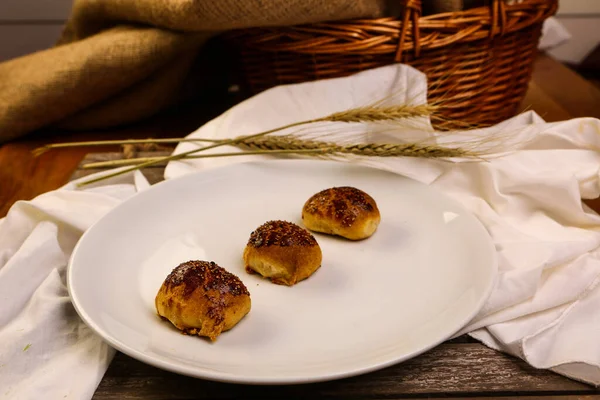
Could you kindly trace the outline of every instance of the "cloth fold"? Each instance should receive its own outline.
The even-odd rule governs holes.
[[[18,201],[0,223],[0,399],[90,399],[116,352],[82,322],[71,303],[66,285],[66,267],[73,248],[85,230],[119,203],[147,187],[147,182],[140,172],[135,174],[109,181],[109,185],[79,191],[72,182],[60,189],[42,195],[31,201]]]

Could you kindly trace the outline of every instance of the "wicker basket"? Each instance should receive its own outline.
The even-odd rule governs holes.
[[[276,28],[256,28],[237,31],[227,35],[226,40],[233,44],[238,57],[241,76],[246,89],[253,94],[274,86],[349,75],[364,70],[399,62],[411,65],[425,73],[428,78],[428,97],[430,102],[443,104],[442,118],[434,120],[437,129],[451,129],[465,123],[480,125],[488,125],[500,122],[517,114],[528,87],[544,20],[554,14],[558,6],[558,0],[492,0],[489,5],[463,11],[421,16],[422,6],[419,0],[401,0],[401,17],[355,20]]]

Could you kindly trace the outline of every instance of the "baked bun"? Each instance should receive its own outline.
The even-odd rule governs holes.
[[[167,277],[161,286],[155,299],[155,304],[158,315],[170,321],[173,325],[184,333],[192,335],[205,336],[215,341],[221,333],[234,327],[251,309],[250,293],[240,279],[213,262],[199,261],[188,261],[177,266]]]
[[[380,222],[380,214],[375,200],[365,192],[356,188],[346,186],[326,189],[315,194],[308,199],[302,209],[302,221],[308,230],[339,236],[352,240],[360,240],[370,237],[376,230]]]
[[[289,222],[277,220],[267,222],[252,232],[243,254],[246,270],[250,273],[255,272],[277,284],[291,286],[307,278],[320,267],[322,259],[322,253],[319,245],[311,233],[299,226]]]

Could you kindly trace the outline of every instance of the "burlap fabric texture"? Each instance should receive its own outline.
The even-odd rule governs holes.
[[[65,129],[93,129],[114,127],[150,116],[177,101],[190,79],[197,84],[198,95],[202,96],[202,84],[210,81],[215,64],[204,68],[197,63],[218,63],[219,60],[199,58],[207,41],[223,32],[244,27],[276,26],[365,17],[369,18],[384,15],[386,0],[75,0],[70,17],[61,38],[55,47],[0,64],[0,142],[16,138],[38,129],[50,126]]]

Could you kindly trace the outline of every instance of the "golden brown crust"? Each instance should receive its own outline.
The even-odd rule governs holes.
[[[250,295],[247,289],[240,279],[213,262],[199,261],[188,261],[177,266],[167,277],[161,286],[155,299],[155,305],[158,315],[168,320],[183,333],[208,337],[214,341],[224,331],[231,329],[250,311],[251,305]]]
[[[291,286],[309,277],[320,267],[322,259],[321,249],[312,234],[298,225],[285,221],[269,221],[262,225],[252,232],[244,251],[243,256],[247,271],[251,273],[255,272],[277,284]]]
[[[325,189],[311,196],[304,205],[302,211],[302,218],[305,225],[310,230],[343,237],[353,240],[365,239],[374,233],[380,222],[380,212],[374,199],[363,191],[353,187],[345,186]]]

